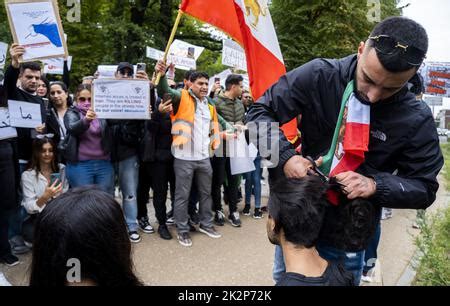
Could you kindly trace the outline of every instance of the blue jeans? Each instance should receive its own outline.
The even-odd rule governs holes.
[[[251,202],[252,188],[254,189],[255,201],[255,208],[261,208],[261,170],[260,172],[261,164],[261,157],[257,156],[255,160],[254,159],[255,170],[251,172],[245,174],[245,205],[249,207]]]
[[[379,221],[375,230],[374,236],[371,239],[365,251],[364,260],[363,274],[366,275],[368,271],[375,267],[375,263],[377,258],[377,250],[381,234],[381,221]]]
[[[66,173],[69,183],[72,188],[89,185],[97,185],[102,190],[114,196],[114,172],[112,164],[109,160],[89,160],[87,161],[81,161],[77,163],[68,163],[66,167]]]
[[[16,236],[22,236],[22,225],[24,220],[27,215],[25,208],[21,204],[21,202],[23,197],[22,188],[19,188],[18,197],[19,206],[14,208],[9,211],[9,219],[8,238],[10,239]],[[26,169],[27,164],[23,163],[19,163],[19,175],[21,176]]]
[[[316,247],[321,257],[329,261],[339,262],[342,263],[345,269],[353,274],[354,278],[354,285],[358,286],[360,282],[363,268],[364,264],[364,251],[357,252],[351,253],[352,252],[347,252],[328,246],[319,243]],[[283,254],[282,250],[280,246],[276,245],[275,250],[275,254],[273,272],[273,280],[277,283],[286,269],[284,261]]]
[[[138,210],[137,205],[137,191],[139,176],[139,166],[138,157],[135,155],[127,159],[118,162],[118,171],[119,183],[122,194],[122,204],[126,222],[128,227],[128,231],[137,231],[138,228],[137,219]]]

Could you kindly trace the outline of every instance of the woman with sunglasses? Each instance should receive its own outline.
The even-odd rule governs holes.
[[[64,121],[67,132],[65,143],[66,145],[64,155],[67,162],[67,175],[71,187],[76,187],[96,184],[103,190],[113,195],[114,193],[114,173],[111,161],[111,143],[112,141],[111,132],[106,120],[102,119],[98,119],[91,105],[91,86],[82,84],[78,88],[75,97],[77,105],[69,108],[64,117]]]
[[[62,193],[67,191],[69,186],[65,177],[65,166],[57,163],[56,156],[56,147],[50,135],[38,135],[32,146],[32,157],[28,165],[27,170],[22,173],[21,180],[21,186],[23,195],[22,204],[28,214],[23,223],[23,237],[26,242],[32,243],[34,234],[34,226],[37,216],[45,207],[48,202]]]

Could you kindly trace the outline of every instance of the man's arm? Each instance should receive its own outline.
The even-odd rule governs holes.
[[[9,51],[11,59],[11,65],[7,69],[5,73],[4,84],[7,94],[8,99],[12,98],[12,99],[16,98],[14,93],[17,89],[17,82],[19,75],[19,68],[20,66],[19,61],[19,57],[23,55],[25,51],[25,49],[14,42],[11,46]]]
[[[173,111],[175,114],[178,110],[178,109],[181,99],[181,92],[177,90],[175,90],[169,87],[165,74],[167,66],[161,61],[158,61],[155,71],[157,73],[159,72],[161,75],[161,77],[157,87],[158,96],[162,98],[165,93],[171,94],[172,100]]]
[[[288,73],[280,78],[278,82],[271,86],[259,100],[251,106],[245,119],[246,123],[255,122],[259,127],[262,123],[267,124],[267,135],[259,135],[259,138],[263,137],[267,137],[266,141],[268,145],[273,142],[272,138],[271,123],[278,122],[280,126],[288,122],[302,113],[308,103],[311,99],[307,92],[313,88],[313,84],[317,84],[318,74],[315,67],[316,60],[306,64]],[[275,141],[279,146],[279,160],[278,167],[284,168],[285,164],[296,154],[295,147],[287,140],[280,128],[274,134],[277,139]],[[291,177],[300,177],[306,172],[288,174],[285,167],[285,173]],[[300,162],[306,166],[306,162],[300,156],[296,156],[297,162],[296,167]]]
[[[398,174],[394,175],[387,173],[375,173],[369,176],[373,177],[376,183],[376,192],[373,199],[383,207],[396,208],[423,209],[427,208],[434,202],[439,185],[437,180],[437,176],[444,163],[442,154],[439,145],[439,140],[437,135],[434,121],[431,114],[411,130],[412,135],[407,144],[407,148],[402,152],[398,158]]]

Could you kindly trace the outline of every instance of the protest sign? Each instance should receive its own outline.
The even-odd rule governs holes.
[[[423,78],[424,78],[425,94],[437,96],[450,98],[450,62],[427,62],[421,70]]]
[[[9,112],[7,108],[1,107],[0,110],[0,140],[12,138],[17,137],[17,133],[16,129],[10,126],[10,119]]]
[[[93,106],[98,118],[105,119],[150,119],[150,112],[149,108],[150,100],[150,83],[148,80],[126,79],[119,80],[113,79],[98,79],[93,82]]]
[[[8,44],[1,42],[0,43],[0,69],[3,69],[5,65],[6,61],[6,58],[7,54]]]
[[[64,39],[62,25],[56,0],[6,0],[6,9],[14,41],[25,48],[25,54],[18,60],[21,62],[67,56],[67,45]]]
[[[173,63],[177,69],[186,70],[196,69],[196,59],[181,56],[171,55],[169,54],[167,58],[167,62],[168,64]],[[164,52],[150,47],[147,47],[147,57],[152,59],[159,60],[163,58],[164,54]]]
[[[222,65],[228,66],[236,68],[240,70],[247,71],[247,65],[245,53],[244,49],[238,44],[232,40],[228,39],[223,39],[222,60]]]
[[[35,128],[42,125],[41,108],[39,104],[12,100],[8,100],[8,104],[10,119],[10,125],[14,127],[31,128]]]
[[[44,66],[44,74],[54,74],[63,75],[64,71],[64,58],[53,58],[51,59],[47,59],[43,60]],[[70,72],[71,68],[72,60],[72,56],[68,56],[67,61],[68,69]]]
[[[244,133],[240,133],[236,139],[231,139],[227,140],[227,151],[226,156],[230,158],[230,170],[232,175],[234,175],[251,172],[255,170],[255,166],[253,162],[257,155],[257,151],[256,147],[252,144],[248,145],[246,141]]]
[[[115,78],[115,74],[117,70],[118,65],[100,65],[97,67],[97,71],[99,74],[98,78]],[[134,69],[134,72],[132,73],[136,74],[137,66],[135,65],[133,65]]]
[[[194,59],[196,62],[204,50],[205,48],[188,43],[177,39],[175,39],[172,44],[169,50],[169,55],[173,55],[181,57]]]

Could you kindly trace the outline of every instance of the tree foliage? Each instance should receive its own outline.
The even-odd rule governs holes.
[[[336,58],[342,57],[356,52],[359,42],[365,41],[375,24],[370,22],[367,17],[370,8],[366,1],[355,0],[272,0],[271,12],[286,66],[288,71],[317,57]],[[400,14],[400,10],[396,8],[397,0],[381,0],[381,18]]]
[[[114,64],[121,61],[153,63],[153,60],[146,58],[146,46],[164,50],[177,14],[179,0],[81,0],[81,20],[77,22],[70,22],[68,16],[73,14],[73,1],[61,0],[58,3],[64,30],[68,37],[68,50],[73,59],[71,75],[74,85],[80,81],[83,76],[92,75],[99,64]],[[367,10],[366,1],[344,0],[273,0],[270,8],[287,67],[291,69],[315,57],[339,57],[355,52],[358,43],[366,37],[373,26],[366,19]],[[207,48],[197,62],[197,68],[212,75],[227,68],[221,64],[221,38],[213,34],[200,21],[184,16],[176,33],[176,38]],[[4,2],[0,0],[0,41],[11,43],[12,39],[6,15]],[[382,5],[383,16],[400,14],[396,7],[396,0],[383,0]],[[184,71],[178,71],[176,75],[180,78]],[[150,65],[147,72],[151,72]]]

